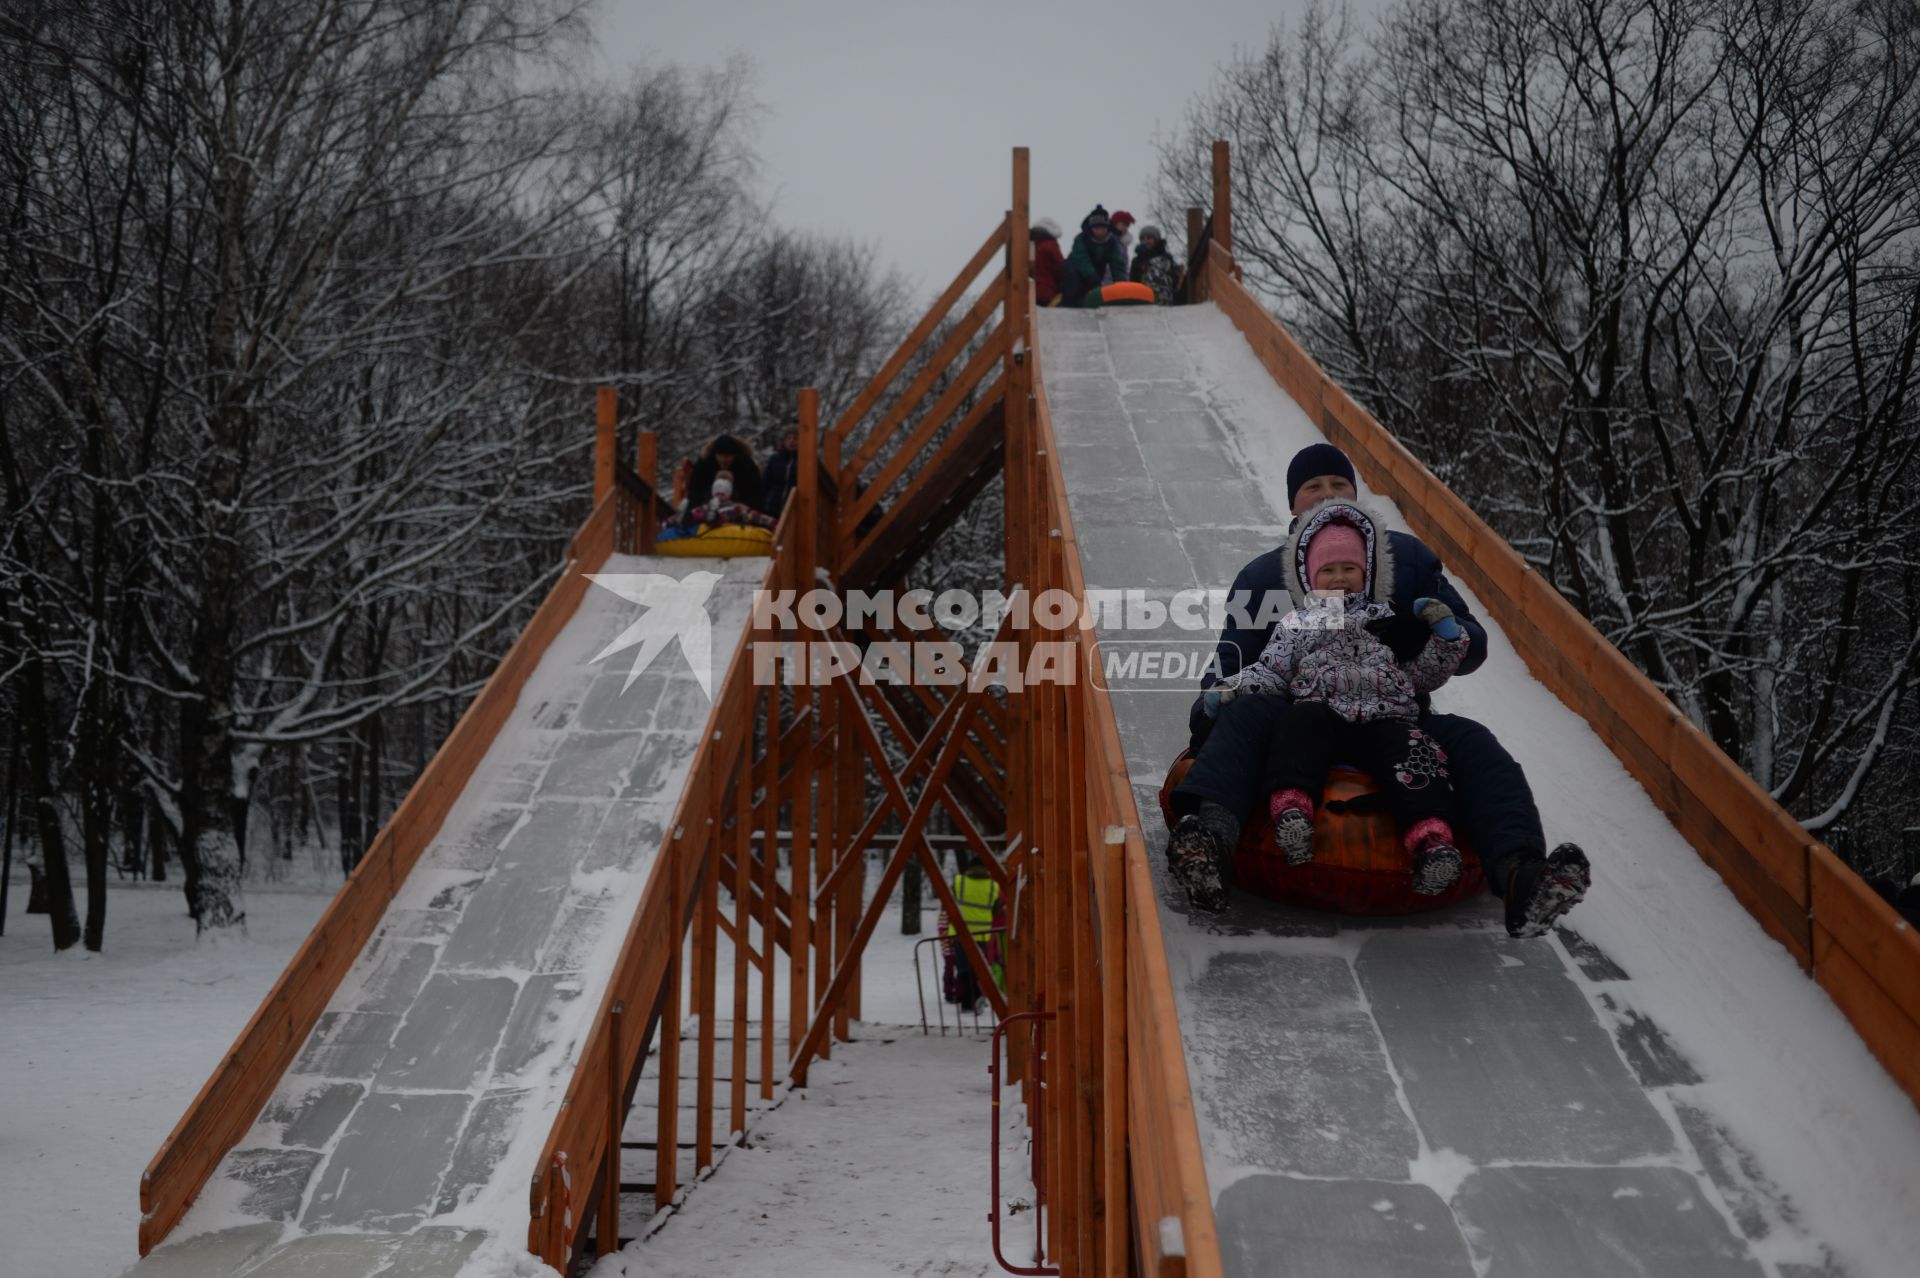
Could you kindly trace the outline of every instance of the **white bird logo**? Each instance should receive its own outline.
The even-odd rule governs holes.
[[[589,581],[647,610],[590,661],[597,662],[638,644],[638,650],[621,692],[625,692],[668,643],[676,638],[703,691],[712,700],[711,625],[704,605],[722,575],[708,571],[695,571],[682,580],[660,574],[587,574]]]

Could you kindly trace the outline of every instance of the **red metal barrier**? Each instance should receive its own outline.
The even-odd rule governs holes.
[[[1034,1123],[1030,1177],[1035,1187],[1035,1210],[1034,1267],[1022,1267],[1009,1262],[1002,1250],[1000,1201],[1001,1042],[1010,1025],[1023,1021],[1032,1023],[1026,1058],[1032,1071],[1043,1058],[1041,1024],[1055,1019],[1052,1012],[1021,1012],[1008,1015],[994,1027],[991,1044],[990,1073],[992,1080],[991,1105],[991,1185],[992,1203],[989,1214],[994,1257],[1003,1270],[1016,1275],[1058,1275],[1059,1267],[1045,1265],[1043,1152],[1040,1145],[1045,1125]]]

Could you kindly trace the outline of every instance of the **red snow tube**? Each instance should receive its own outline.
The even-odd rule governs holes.
[[[1314,820],[1314,860],[1303,866],[1289,866],[1278,848],[1264,807],[1249,821],[1235,850],[1232,888],[1284,902],[1338,913],[1361,915],[1395,915],[1429,911],[1476,895],[1486,887],[1482,866],[1472,849],[1462,844],[1463,872],[1454,887],[1436,896],[1421,896],[1411,890],[1411,856],[1404,849],[1392,818],[1382,809],[1336,810],[1334,805],[1343,805],[1378,789],[1370,775],[1340,766],[1330,772],[1323,801]],[[1191,751],[1175,760],[1160,791],[1160,806],[1170,828],[1173,823],[1171,796],[1193,762]]]

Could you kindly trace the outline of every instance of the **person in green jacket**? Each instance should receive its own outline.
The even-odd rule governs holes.
[[[1109,280],[1127,280],[1129,267],[1125,251],[1114,234],[1104,206],[1097,206],[1083,223],[1083,230],[1076,238],[1063,270],[1061,288],[1062,306],[1082,306],[1089,296],[1098,297],[1098,289]]]

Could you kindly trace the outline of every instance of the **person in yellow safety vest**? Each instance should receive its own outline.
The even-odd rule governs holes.
[[[976,863],[955,877],[951,885],[964,922],[973,934],[988,964],[996,985],[1004,990],[1004,967],[998,933],[984,934],[1002,923],[1000,915],[1001,889],[983,865]],[[961,996],[952,1000],[966,1005],[975,1001],[964,994],[978,995],[971,969],[960,946],[950,943],[947,948]],[[946,934],[950,938],[957,936],[957,926],[949,919]]]

